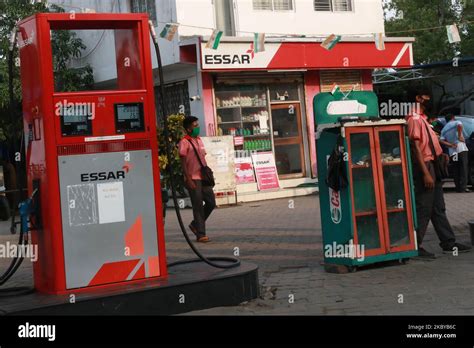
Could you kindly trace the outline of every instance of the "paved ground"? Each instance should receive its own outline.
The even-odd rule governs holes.
[[[218,209],[210,219],[208,232],[214,242],[200,247],[207,255],[231,255],[234,247],[239,247],[241,259],[257,263],[260,268],[259,274],[263,298],[235,307],[218,308],[190,313],[203,315],[295,314],[327,314],[331,315],[344,314],[393,314],[474,314],[474,252],[457,256],[442,254],[431,224],[425,240],[425,247],[438,255],[437,260],[428,262],[412,260],[406,265],[370,267],[351,274],[327,274],[321,265],[323,259],[321,229],[319,217],[319,202],[317,196],[294,198],[294,209],[290,209],[288,199],[253,203],[231,208]],[[474,193],[462,194],[446,191],[448,215],[460,241],[470,241],[467,221],[474,218]],[[167,250],[170,258],[183,257],[188,255],[183,248],[182,238],[177,231],[174,215],[169,214],[167,221]],[[190,211],[185,211],[184,215],[187,222]],[[294,297],[294,303],[289,303],[291,293]]]
[[[233,255],[234,248],[239,248],[240,258],[258,264],[260,281],[262,288],[262,298],[234,307],[218,308],[190,313],[203,315],[294,314],[364,314],[461,314],[474,314],[474,252],[457,256],[442,254],[431,225],[426,237],[425,247],[437,253],[438,259],[430,262],[413,260],[407,265],[369,267],[355,273],[338,275],[325,273],[321,263],[323,259],[318,196],[313,196],[294,198],[293,203],[287,199],[252,203],[234,207],[217,209],[210,218],[208,232],[213,242],[198,247],[207,255]],[[460,241],[469,241],[467,221],[474,218],[474,193],[461,194],[448,191],[446,197],[448,215]],[[179,231],[174,212],[169,209],[166,224],[167,255],[170,261],[193,256]],[[31,264],[28,260],[22,267],[23,271],[12,279],[11,285],[17,285],[31,280]],[[2,223],[0,241],[13,240]],[[187,209],[182,211],[185,221],[190,221],[191,211]],[[0,260],[0,269],[6,268],[6,260]],[[294,303],[289,303],[290,295],[294,295]]]

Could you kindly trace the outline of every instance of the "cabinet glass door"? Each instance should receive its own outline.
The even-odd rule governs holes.
[[[381,216],[379,187],[377,180],[375,163],[374,140],[372,128],[346,128],[346,138],[348,142],[350,187],[353,205],[353,215],[355,230],[355,237],[354,243],[364,247],[366,256],[380,254],[385,252],[383,228],[383,222]]]
[[[381,198],[383,210],[383,216],[386,234],[387,250],[392,252],[406,250],[412,248],[414,243],[411,204],[409,192],[405,153],[405,144],[403,139],[401,126],[389,126],[391,127],[375,128],[375,137],[378,168],[380,189],[382,193]]]

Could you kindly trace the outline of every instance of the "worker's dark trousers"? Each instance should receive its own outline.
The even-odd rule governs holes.
[[[450,157],[454,165],[454,180],[456,187],[457,192],[464,192],[467,186],[468,178],[468,163],[469,157],[468,159],[469,151],[465,151],[457,154],[457,160],[455,156]]]
[[[190,195],[193,211],[193,216],[194,220],[191,224],[195,227],[198,233],[198,237],[206,236],[205,222],[212,212],[216,206],[215,197],[212,187],[208,186],[203,186],[201,180],[193,180],[197,187],[193,190],[188,190]],[[205,203],[203,206],[203,202]]]
[[[444,198],[442,186],[442,182],[440,180],[436,180],[434,189],[429,190],[424,187],[423,174],[414,164],[414,172],[415,194],[417,218],[418,223],[417,238],[418,246],[421,246],[430,220],[432,223],[440,241],[440,245],[443,249],[452,247],[455,242],[455,236],[451,226],[447,218]],[[427,166],[433,178],[436,178],[433,162],[431,161],[426,163]]]

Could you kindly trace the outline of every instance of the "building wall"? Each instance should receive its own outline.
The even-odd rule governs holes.
[[[179,36],[188,36],[199,35],[208,36],[212,34],[212,29],[205,29],[208,28],[215,28],[216,24],[213,0],[174,0],[176,3],[177,22],[184,25],[195,26],[197,27],[189,27],[183,26],[179,28]],[[168,0],[160,0],[163,1],[170,1]]]
[[[305,35],[324,35],[332,33],[339,34],[362,34],[369,33],[384,32],[384,20],[381,0],[354,0],[354,10],[351,12],[334,12],[314,11],[314,0],[294,0],[294,11],[269,11],[253,10],[252,0],[236,0],[236,27],[241,31],[290,34]],[[240,36],[249,36],[249,33],[241,33]]]
[[[189,97],[191,98],[194,96],[199,96],[201,100],[190,101],[191,114],[199,119],[201,124],[201,129],[204,129],[205,120],[204,117],[204,105],[205,99],[203,94],[202,79],[201,74],[196,71],[197,67],[194,65],[178,65],[174,66],[165,67],[164,72],[164,76],[165,84],[182,81],[188,81]],[[157,75],[155,77],[155,85],[159,84]]]
[[[253,0],[229,0],[234,2],[234,10],[235,26],[237,31],[236,36],[250,36],[254,32],[264,32],[269,34],[326,35],[331,33],[342,34],[369,34],[379,32],[384,32],[384,20],[381,0],[354,0],[354,10],[350,12],[334,12],[314,11],[314,0],[294,0],[294,11],[271,11],[253,10]],[[179,23],[203,28],[180,27],[180,34],[185,36],[196,35],[210,35],[211,30],[204,28],[215,28],[215,14],[213,0],[176,0],[177,18]]]

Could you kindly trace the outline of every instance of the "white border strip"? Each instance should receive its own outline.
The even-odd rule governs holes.
[[[123,140],[125,139],[125,135],[115,135],[113,136],[92,137],[87,137],[83,140],[85,140],[85,142],[103,141],[118,140]]]
[[[393,67],[397,66],[400,61],[407,50],[411,45],[409,43],[405,43],[405,44],[402,48],[398,55],[392,64]]]

